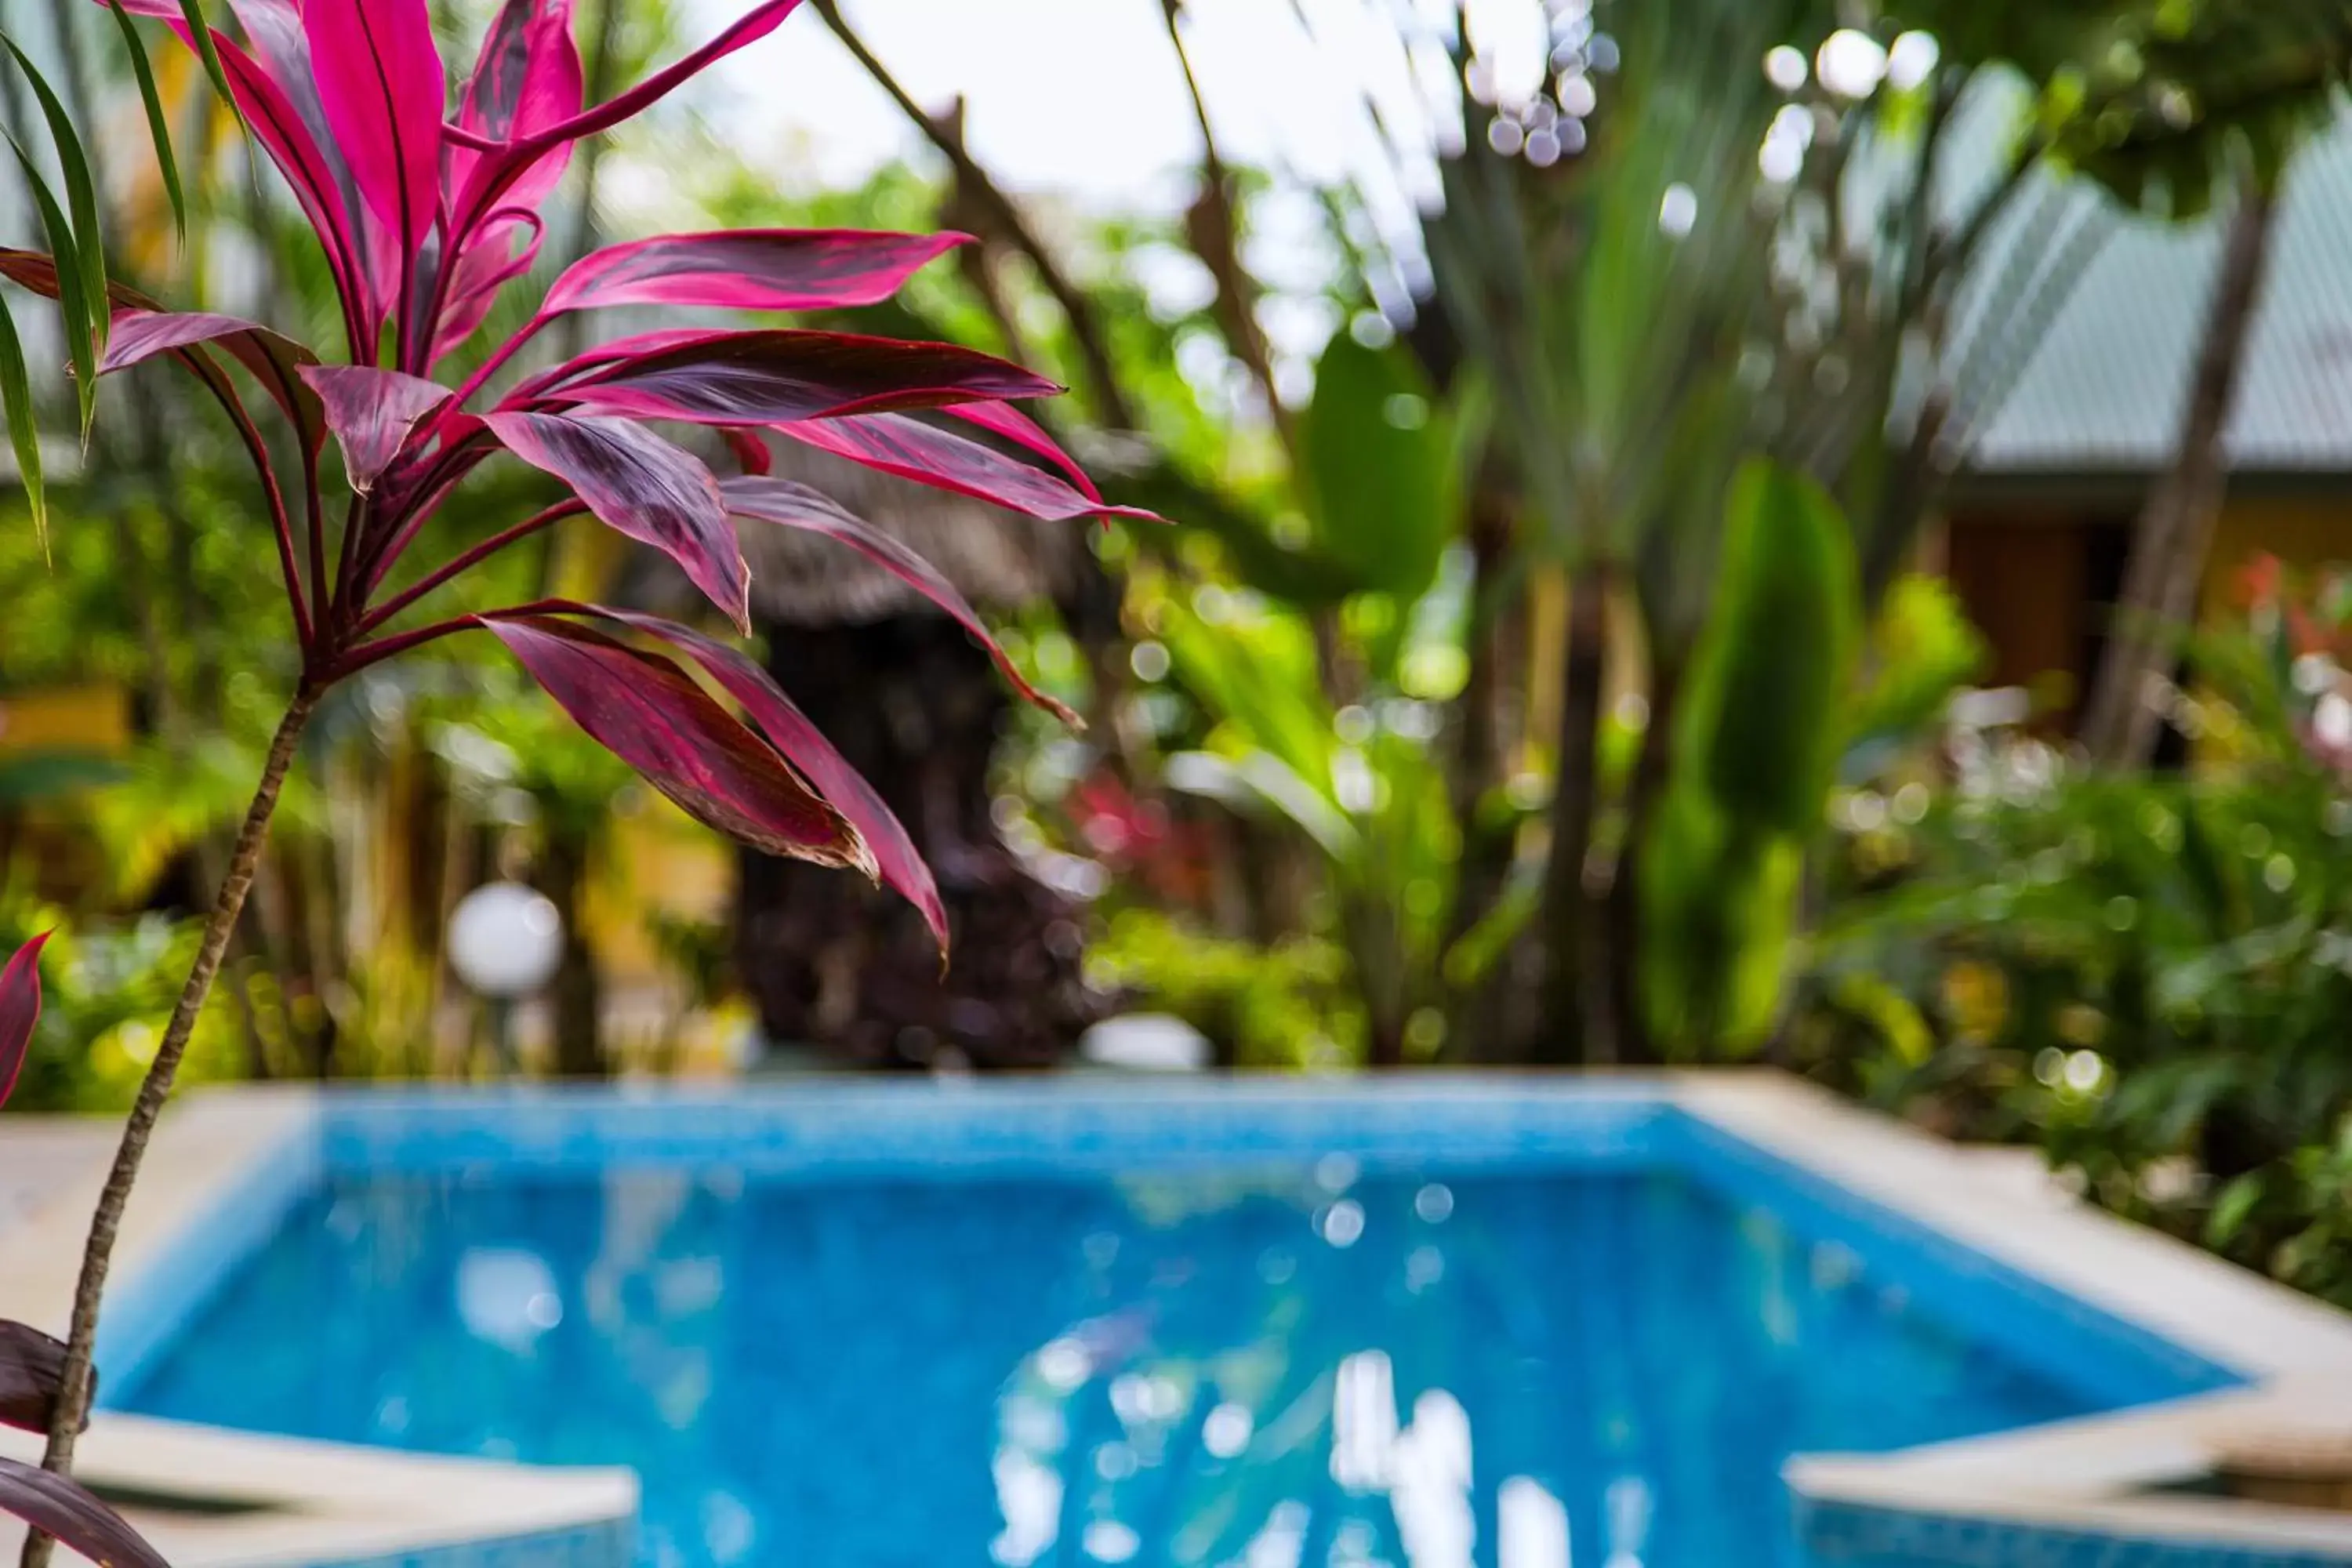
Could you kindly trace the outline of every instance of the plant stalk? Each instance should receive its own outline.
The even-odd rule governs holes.
[[[238,835],[193,966],[155,1057],[142,1080],[91,1221],[74,1300],[61,1384],[43,1462],[49,1472],[68,1473],[90,1403],[92,1358],[100,1302],[121,1220],[152,1135],[248,893],[299,735],[314,710],[319,692],[307,683],[293,697],[274,738],[260,779]],[[21,1568],[47,1568],[53,1542],[37,1531],[27,1535],[20,1560]]]

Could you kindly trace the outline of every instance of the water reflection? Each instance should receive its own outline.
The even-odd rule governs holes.
[[[530,1184],[465,1176],[356,1182],[325,1194],[227,1287],[129,1405],[148,1413],[425,1450],[636,1467],[646,1484],[640,1556],[648,1568],[936,1568],[940,1563],[1267,1568],[1773,1568],[1787,1523],[1777,1467],[1791,1450],[1899,1447],[2088,1407],[1939,1327],[1854,1258],[1666,1178],[1532,1175],[1395,1179],[1335,1155],[1272,1177],[1190,1173],[1136,1180],[784,1182],[646,1172]]]
[[[1468,1184],[1480,1205],[1461,1223],[1454,1184],[1368,1182],[1353,1158],[1328,1155],[1295,1186],[1127,1183],[1126,1196],[1153,1224],[1120,1241],[1097,1232],[1080,1247],[1097,1294],[1123,1302],[1038,1342],[1002,1387],[992,1472],[1003,1524],[990,1551],[1007,1568],[1071,1557],[1113,1564],[1138,1559],[1223,1568],[1758,1568],[1777,1559],[1759,1527],[1782,1523],[1771,1469],[1801,1432],[1843,1425],[1810,1408],[1796,1363],[1858,1311],[1886,1334],[1909,1306],[1903,1292],[1869,1282],[1850,1249],[1796,1239],[1769,1213],[1710,1214],[1711,1249],[1691,1246],[1689,1197],[1619,1183],[1599,1205],[1581,1194],[1531,1231],[1529,1208],[1491,1184]],[[1305,1240],[1280,1240],[1276,1214],[1303,1213]],[[1881,1352],[1866,1337],[1845,1347],[1868,1361]],[[1681,1514],[1662,1520],[1662,1492],[1678,1497]],[[1644,1247],[1639,1221],[1659,1226]]]

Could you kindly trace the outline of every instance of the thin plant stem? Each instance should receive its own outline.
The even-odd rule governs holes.
[[[247,896],[295,750],[318,700],[319,689],[306,683],[294,695],[277,731],[204,932],[194,963],[127,1121],[89,1227],[74,1300],[66,1355],[43,1462],[47,1471],[69,1472],[79,1431],[87,1417],[92,1395],[92,1357],[100,1303],[122,1217],[151,1139]],[[37,1531],[27,1534],[19,1568],[47,1568],[53,1545],[48,1537]]]
[[[544,598],[525,604],[453,617],[418,629],[351,646],[325,673],[328,682],[340,681],[396,656],[446,637],[479,627],[487,621],[517,619],[542,614],[559,614],[582,608],[574,602],[560,598]]]
[[[208,357],[191,352],[184,362],[200,384],[214,395],[231,421],[255,466],[270,512],[284,583],[300,645],[307,650],[310,642],[313,623],[301,589],[300,574],[294,550],[291,521],[267,446],[230,381]]]
[[[357,632],[368,635],[429,594],[503,549],[564,519],[586,513],[587,507],[575,500],[553,505],[478,543],[370,611],[358,622]]]

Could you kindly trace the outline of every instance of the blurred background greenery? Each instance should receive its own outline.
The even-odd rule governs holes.
[[[2034,1143],[2085,1196],[2352,1303],[2352,409],[2336,387],[2352,143],[2339,104],[2352,9],[2333,0],[1903,0],[1046,1],[907,8],[814,0],[782,34],[719,92],[659,113],[572,167],[539,280],[602,240],[659,228],[788,225],[966,230],[979,240],[850,324],[1010,353],[1074,388],[1041,415],[1119,500],[1172,521],[1050,530],[812,458],[803,477],[939,560],[1036,682],[1088,715],[1083,735],[1013,704],[964,634],[852,560],[759,544],[753,593],[770,667],[899,811],[940,872],[959,949],[942,979],[914,915],[846,879],[724,852],[492,663],[394,665],[342,689],[318,722],[190,1070],[213,1078],[480,1076],[499,1069],[443,942],[457,900],[489,879],[530,881],[565,919],[563,964],[523,1030],[530,1070],[576,1076],[739,1070],[763,1058],[913,1069],[1052,1067],[1117,1012],[1175,1015],[1223,1068],[1772,1063],[1963,1138]],[[0,512],[0,940],[54,927],[47,1011],[19,1107],[100,1109],[127,1101],[289,679],[273,563],[230,433],[163,378],[123,378],[86,453],[55,439],[46,542],[17,495]],[[178,50],[153,52],[190,204],[177,237],[117,37],[85,0],[21,0],[7,19],[89,128],[123,276],[155,293],[329,339],[335,308],[308,230]],[[582,528],[500,560],[499,598],[549,591],[676,608],[679,587]],[[593,97],[703,34],[723,6],[580,0],[574,22]],[[536,475],[489,469],[436,526],[471,539],[540,499]],[[462,0],[438,17],[461,59],[489,7]],[[1055,119],[1072,178],[1013,129]],[[0,118],[28,146],[34,105],[10,79]],[[518,289],[478,334],[481,354],[528,313]],[[37,243],[37,217],[12,189],[10,241]],[[1057,19],[1104,58],[1036,41]]]

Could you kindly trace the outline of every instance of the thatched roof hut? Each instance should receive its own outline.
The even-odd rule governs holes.
[[[754,617],[768,637],[771,672],[898,815],[937,876],[954,938],[953,964],[944,978],[922,921],[901,900],[849,876],[747,853],[741,864],[736,950],[742,978],[772,1042],[808,1045],[860,1066],[922,1067],[960,1058],[982,1067],[1046,1066],[1065,1053],[1098,1010],[1081,983],[1079,925],[1066,900],[1033,879],[999,838],[990,813],[989,773],[1010,699],[991,662],[962,628],[889,573],[839,542],[798,530],[743,524]],[[1003,615],[1051,601],[1068,616],[1100,606],[1109,589],[1092,559],[1085,523],[1043,523],[779,441],[775,473],[814,487],[930,561],[982,614]]]

